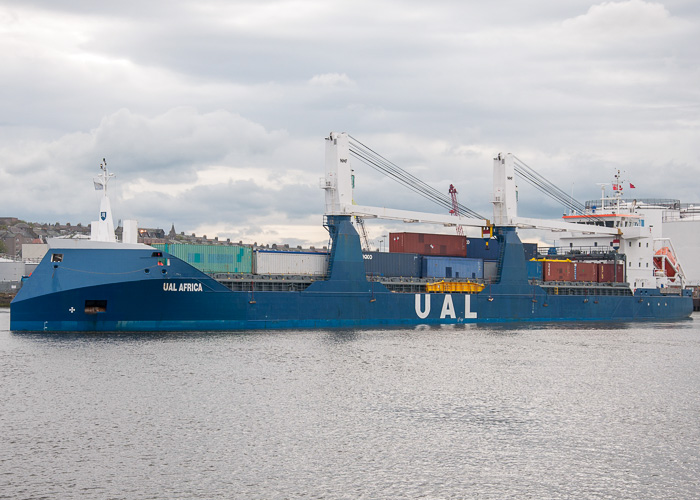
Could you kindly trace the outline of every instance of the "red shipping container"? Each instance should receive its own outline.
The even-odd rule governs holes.
[[[625,282],[624,274],[625,274],[624,264],[617,264],[617,276],[615,276],[615,265],[607,263],[598,264],[598,281],[602,283],[605,282],[609,283],[614,282],[620,283]]]
[[[543,261],[544,281],[573,281],[573,275],[574,265],[572,262],[558,261]]]
[[[451,235],[420,233],[390,233],[389,238],[389,251],[397,253],[416,253],[422,255],[440,256],[461,257],[466,257],[467,253],[466,237],[457,235]]]
[[[596,263],[575,262],[574,265],[573,276],[573,280],[579,282],[598,282],[598,264]]]

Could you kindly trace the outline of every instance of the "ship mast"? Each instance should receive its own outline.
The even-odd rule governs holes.
[[[99,169],[102,171],[98,177],[94,178],[94,186],[97,191],[102,191],[102,195],[100,203],[100,211],[98,221],[91,221],[91,241],[115,242],[116,240],[113,220],[110,201],[107,192],[107,187],[109,180],[113,178],[116,174],[109,173],[106,160],[104,157]]]

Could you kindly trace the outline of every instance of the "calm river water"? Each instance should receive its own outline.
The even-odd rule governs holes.
[[[9,309],[0,309],[0,498],[25,499],[321,498],[532,499],[558,498],[667,499],[700,498],[700,318],[676,323],[521,326],[465,326],[437,328],[293,331],[240,333],[55,335],[9,333]]]

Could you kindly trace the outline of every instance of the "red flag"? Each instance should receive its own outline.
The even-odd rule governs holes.
[[[612,187],[613,190],[617,190],[619,189],[619,185],[617,184],[613,184]]]
[[[635,187],[631,182],[630,185],[630,189],[634,189]]]

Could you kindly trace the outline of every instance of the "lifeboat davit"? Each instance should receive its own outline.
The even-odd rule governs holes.
[[[676,261],[675,257],[673,253],[669,247],[663,247],[655,253],[655,255],[653,259],[654,261],[655,268],[664,270],[667,277],[673,277],[677,274]]]

